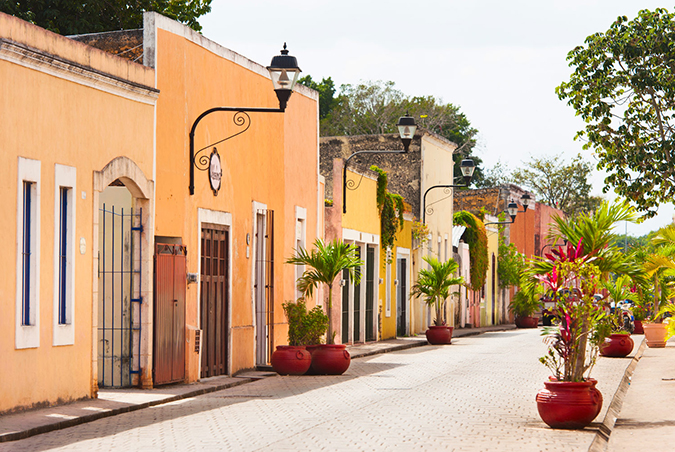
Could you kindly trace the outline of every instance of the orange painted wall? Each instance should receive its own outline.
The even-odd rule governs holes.
[[[257,73],[261,66],[238,55],[236,63],[204,47],[215,46],[226,54],[235,54],[165,18],[156,15],[159,28],[157,32],[157,86],[161,92],[157,110],[157,156],[156,235],[181,237],[188,250],[188,272],[197,272],[199,239],[198,208],[232,213],[231,369],[233,373],[254,366],[254,329],[252,291],[253,250],[247,255],[246,234],[253,236],[253,201],[262,203],[275,212],[275,330],[275,345],[285,344],[287,327],[281,306],[282,301],[294,299],[294,268],[283,263],[290,256],[295,245],[295,205],[307,209],[306,243],[311,245],[316,235],[318,180],[317,172],[318,97],[314,91],[299,87],[291,97],[285,113],[250,113],[250,129],[244,133],[216,146],[221,156],[223,171],[220,193],[214,197],[205,172],[195,170],[195,196],[189,196],[189,158],[188,135],[193,121],[205,110],[218,106],[279,108],[270,78]],[[196,128],[195,149],[200,149],[240,131],[234,124],[232,113],[218,112],[204,118]],[[196,284],[188,286],[186,323],[198,327],[199,298]]]
[[[148,103],[139,102],[105,90],[110,88],[100,83],[96,89],[84,85],[82,79],[66,72],[54,74],[54,68],[47,63],[30,67],[0,58],[0,116],[3,122],[0,138],[0,206],[5,214],[0,217],[0,229],[8,244],[0,278],[0,358],[0,412],[22,407],[66,401],[92,396],[92,357],[93,217],[98,214],[93,195],[93,171],[99,171],[116,156],[124,155],[133,160],[150,179],[152,174],[154,99],[145,99]],[[19,156],[40,161],[41,194],[40,207],[40,339],[38,348],[15,349],[16,249],[17,225],[17,164]],[[75,194],[76,208],[75,294],[74,309],[75,345],[53,346],[53,319],[55,167],[56,163],[76,167],[77,175]],[[141,85],[153,86],[154,70],[121,59],[47,31],[0,12],[0,37],[31,48],[39,53],[57,57],[106,74]],[[80,255],[79,242],[82,237],[85,241],[85,253]]]

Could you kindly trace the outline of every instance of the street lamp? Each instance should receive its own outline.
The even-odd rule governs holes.
[[[508,204],[506,210],[508,214],[511,218],[511,221],[497,222],[493,222],[485,223],[484,226],[495,224],[510,224],[514,223],[518,212],[525,212],[530,199],[529,195],[526,194],[521,197],[521,202],[525,208],[523,211],[519,211],[518,206],[513,200]]]
[[[346,159],[343,170],[343,213],[346,213],[346,203],[347,179],[347,170],[350,160],[357,155],[366,154],[403,154],[409,152],[409,147],[416,131],[417,126],[413,118],[406,111],[406,115],[400,117],[396,125],[398,129],[400,137],[405,150],[399,151],[368,150],[355,152]],[[356,188],[351,189],[355,190]]]
[[[471,159],[463,159],[460,164],[460,168],[464,179],[464,185],[457,185],[453,184],[443,185],[435,185],[428,188],[423,195],[423,207],[422,211],[423,215],[423,219],[422,223],[425,223],[426,215],[428,210],[430,215],[433,214],[433,208],[426,206],[426,196],[432,189],[443,188],[445,193],[449,194],[451,188],[458,188],[467,187],[470,183],[473,174],[475,169],[475,162]]]
[[[203,172],[208,170],[212,188],[215,196],[217,194],[222,174],[219,155],[215,147],[209,156],[205,154],[198,157],[200,153],[215,145],[246,132],[250,126],[250,118],[247,112],[262,113],[283,113],[301,71],[297,64],[296,58],[288,54],[285,42],[280,55],[274,56],[268,69],[279,104],[279,108],[217,107],[209,109],[199,115],[192,125],[189,135],[190,161],[190,182],[189,187],[190,195],[194,195],[194,167]],[[215,143],[206,146],[195,153],[194,146],[194,136],[197,125],[205,116],[218,111],[234,112],[233,121],[237,126],[246,128]]]

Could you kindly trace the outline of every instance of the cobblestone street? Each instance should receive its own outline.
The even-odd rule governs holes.
[[[541,421],[536,410],[535,396],[549,372],[537,359],[545,351],[537,330],[516,330],[455,339],[452,346],[428,346],[353,360],[347,374],[336,377],[272,377],[194,398],[190,398],[0,445],[0,451],[34,451],[57,450],[100,451],[118,450],[171,451],[340,450],[563,451],[587,451],[630,359],[600,359],[593,372],[605,400],[603,410],[592,426],[582,431],[551,430]]]

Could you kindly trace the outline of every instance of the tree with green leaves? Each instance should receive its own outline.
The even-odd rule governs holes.
[[[583,213],[592,212],[602,204],[602,199],[590,194],[592,187],[588,180],[588,175],[592,170],[592,166],[579,155],[568,164],[564,163],[560,156],[546,157],[531,157],[529,161],[524,163],[524,167],[513,172],[512,179],[515,183],[533,191],[538,201],[561,210],[570,218],[574,218]]]
[[[585,43],[569,52],[567,59],[574,71],[568,80],[555,89],[558,97],[567,102],[587,124],[575,137],[587,140],[584,148],[592,150],[598,160],[598,168],[607,172],[604,191],[614,186],[614,191],[634,204],[645,217],[654,217],[661,202],[671,202],[675,196],[675,15],[662,8],[653,11],[641,10],[633,21],[624,16],[619,17],[606,32],[594,34],[586,38]]]
[[[314,247],[311,251],[301,248],[295,250],[295,255],[287,260],[286,263],[303,266],[307,269],[297,281],[297,287],[304,297],[311,297],[320,284],[325,284],[328,288],[328,302],[326,308],[327,315],[331,320],[332,298],[332,288],[336,278],[346,269],[350,278],[355,284],[359,284],[361,277],[361,272],[357,271],[363,264],[357,254],[357,247],[337,239],[325,244],[321,239],[315,239]],[[331,323],[329,322],[327,338],[327,343],[332,344],[334,340],[334,336]]]
[[[494,166],[487,168],[483,168],[482,174],[482,178],[475,183],[476,188],[490,188],[513,182],[508,166],[500,161],[498,161]]]
[[[138,0],[134,1],[118,0],[84,0],[80,1],[66,0],[28,0],[19,2],[7,0],[0,0],[0,11],[17,17],[51,31],[64,35],[71,35],[143,28],[143,13],[147,11],[154,11],[185,24],[197,31],[201,30],[198,18],[211,11],[211,0]]]
[[[315,90],[319,93],[319,117],[320,121],[324,121],[338,104],[338,100],[335,95],[336,91],[335,85],[331,77],[324,78],[319,82],[314,81],[310,75],[299,78],[296,82]]]
[[[318,91],[320,99],[321,136],[366,135],[374,134],[397,133],[396,123],[400,117],[407,113],[414,117],[418,125],[439,135],[457,144],[458,148],[454,171],[455,180],[462,181],[459,165],[463,158],[470,156],[477,166],[472,182],[480,181],[483,176],[480,168],[481,158],[471,155],[475,145],[478,132],[456,105],[445,103],[433,96],[409,97],[395,87],[395,83],[391,81],[364,82],[356,85],[347,84],[341,85],[339,95],[335,96],[335,87],[330,77],[317,84],[310,76],[305,76],[300,82]]]

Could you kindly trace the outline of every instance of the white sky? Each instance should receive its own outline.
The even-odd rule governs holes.
[[[407,95],[432,95],[459,106],[480,134],[476,153],[488,168],[500,160],[512,170],[532,156],[562,155],[570,158],[581,152],[587,160],[592,158],[573,137],[583,124],[570,107],[556,97],[554,88],[569,77],[571,71],[566,62],[566,54],[592,33],[606,31],[619,14],[634,18],[639,10],[661,7],[673,10],[671,5],[649,0],[427,0],[415,1],[385,0],[283,2],[267,0],[213,0],[211,13],[199,19],[206,37],[265,66],[287,41],[291,56],[296,56],[303,73],[319,81],[330,76],[337,86],[371,80],[395,81],[397,88]],[[675,211],[672,204],[661,206],[657,217],[639,225],[628,224],[628,233],[639,236],[671,222]],[[594,194],[601,195],[603,175],[593,174]]]

